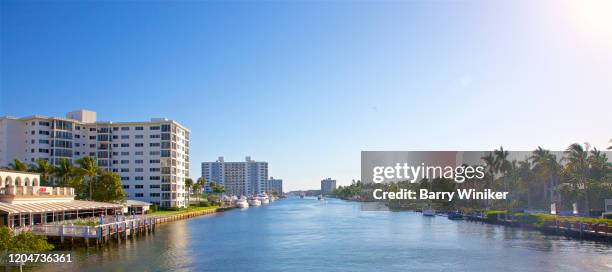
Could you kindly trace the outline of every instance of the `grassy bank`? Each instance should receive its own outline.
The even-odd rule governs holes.
[[[605,224],[612,225],[612,219],[604,219],[588,217],[561,216],[557,215],[545,214],[537,214],[515,213],[509,213],[506,211],[501,211],[486,211],[485,213],[488,222],[493,223],[497,223],[498,216],[503,219],[505,218],[507,213],[509,218],[519,223],[524,225],[540,227],[548,225],[554,225],[556,221],[574,223],[578,222],[588,224]]]
[[[194,206],[190,206],[190,207],[178,209],[176,210],[160,210],[153,212],[147,214],[150,215],[162,215],[160,216],[169,215],[175,215],[184,213],[201,211],[215,209],[220,207],[218,206],[212,206],[204,207]]]

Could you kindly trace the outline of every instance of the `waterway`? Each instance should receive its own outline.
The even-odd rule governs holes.
[[[444,217],[423,217],[420,213],[404,212],[362,211],[359,203],[333,199],[319,201],[313,198],[289,198],[264,206],[232,211],[160,225],[154,234],[98,249],[81,250],[77,252],[73,263],[68,265],[49,265],[33,269],[37,271],[305,271],[549,271],[612,271],[612,246],[595,242],[571,240],[558,236],[547,236],[539,232],[473,222],[451,221]]]

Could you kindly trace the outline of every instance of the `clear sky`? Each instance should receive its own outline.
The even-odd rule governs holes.
[[[221,2],[109,1],[91,2],[61,1],[0,1],[0,115],[25,116],[35,114],[62,116],[68,111],[81,108],[97,111],[99,120],[138,121],[161,116],[176,120],[191,129],[191,176],[200,176],[200,162],[223,156],[228,160],[243,160],[246,155],[269,162],[269,175],[285,179],[285,189],[318,188],[320,179],[331,176],[343,184],[359,178],[360,150],[484,150],[501,146],[513,150],[530,150],[539,145],[551,149],[564,149],[569,143],[586,141],[603,149],[612,136],[612,8],[610,2],[480,1],[309,2]]]

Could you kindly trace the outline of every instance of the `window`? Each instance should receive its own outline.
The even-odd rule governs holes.
[[[135,163],[138,164],[143,164],[144,161],[142,160],[135,160]]]
[[[144,130],[144,127],[141,126],[137,126],[136,128],[135,126],[135,130],[139,131]]]
[[[136,192],[135,197],[144,197],[144,194],[142,193],[137,193]]]
[[[143,151],[136,151],[135,154],[137,156],[142,156],[144,154]]]
[[[123,185],[123,187],[122,185],[123,189],[129,189],[130,186],[128,185]]]
[[[144,177],[142,176],[136,176],[135,179],[136,181],[140,181],[144,180]]]
[[[160,143],[150,143],[150,147],[159,147],[160,145]]]
[[[129,168],[123,168],[122,167],[121,172],[129,172]]]
[[[117,127],[113,127],[113,131],[118,131],[119,128]]]
[[[150,172],[160,172],[160,168],[150,168]]]
[[[156,163],[160,163],[160,160],[158,159],[152,159],[154,160],[150,160],[151,165],[152,164]]]
[[[121,164],[129,164],[129,160],[121,160]]]
[[[129,181],[129,177],[123,176],[121,178],[122,181]],[[128,187],[129,189],[129,186]]]
[[[159,189],[160,187],[160,185],[158,184],[152,184],[151,186],[150,184],[150,189]]]
[[[144,137],[144,135],[135,135],[135,139],[143,139]]]
[[[96,128],[89,128],[90,133],[91,132],[95,132],[96,130]]]
[[[150,180],[160,180],[160,176],[150,176]]]
[[[121,155],[124,156],[128,156],[129,154],[129,152],[128,151],[125,151],[121,152]]]
[[[121,135],[121,139],[129,139],[129,135]]]
[[[112,139],[118,139],[118,135],[114,135],[113,134]]]
[[[89,136],[90,141],[91,140],[95,140],[96,138],[96,136]]]
[[[150,135],[151,140],[152,139],[156,139],[161,137],[161,135],[157,134],[154,134]]]
[[[90,144],[89,146],[90,148],[94,148],[97,146],[94,144]]]
[[[121,130],[124,131],[128,131],[131,129],[128,127],[121,127]]]
[[[135,147],[143,147],[143,143],[135,143]]]
[[[161,128],[158,126],[152,126],[151,125],[150,130],[158,130]]]
[[[129,147],[129,143],[123,143],[122,142],[121,147]]]
[[[160,155],[160,151],[150,151],[150,155]]]
[[[143,168],[135,168],[135,172],[143,172],[144,171]]]
[[[135,185],[135,188],[138,189],[143,189],[144,187],[144,186],[140,184],[141,185]]]
[[[150,193],[150,197],[159,197],[160,195],[160,193]]]

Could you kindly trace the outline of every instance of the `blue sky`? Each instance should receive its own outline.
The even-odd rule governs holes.
[[[0,115],[23,116],[35,114],[62,116],[68,111],[81,108],[97,111],[99,120],[134,121],[164,116],[178,121],[192,130],[192,177],[199,175],[201,162],[225,156],[227,160],[243,160],[246,155],[270,163],[270,175],[284,179],[286,189],[317,188],[321,179],[330,176],[345,184],[359,177],[360,150],[478,150],[495,148],[501,145],[510,150],[530,150],[539,145],[559,150],[574,142],[588,142],[602,148],[612,136],[610,105],[612,98],[612,18],[612,5],[602,3],[543,2],[462,1],[350,2],[135,2],[35,2],[1,1],[0,6]]]

